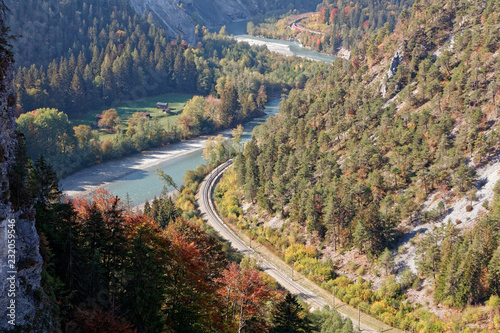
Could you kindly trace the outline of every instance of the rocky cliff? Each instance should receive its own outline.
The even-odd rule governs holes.
[[[248,19],[266,7],[266,1],[260,0],[215,0],[211,1],[203,0],[130,0],[132,6],[139,14],[143,14],[144,11],[152,13],[156,21],[160,23],[166,30],[168,35],[175,38],[178,34],[188,42],[193,42],[195,39],[194,27],[198,24],[210,27],[215,27],[230,22]]]
[[[39,238],[35,228],[33,205],[27,200],[13,200],[20,188],[11,178],[24,179],[12,170],[16,162],[16,150],[18,146],[18,139],[15,129],[15,121],[14,114],[15,98],[12,91],[13,68],[12,57],[6,49],[4,41],[5,33],[3,26],[3,21],[0,17],[0,261],[0,332],[15,330],[24,332],[39,331],[46,331],[40,327],[46,327],[49,316],[43,315],[41,300],[44,294],[40,286],[42,266],[42,258],[39,251]],[[15,257],[8,256],[15,253]]]

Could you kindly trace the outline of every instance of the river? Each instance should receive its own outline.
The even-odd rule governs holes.
[[[237,41],[246,42],[252,45],[266,45],[270,51],[282,54],[288,56],[292,56],[294,55],[312,60],[333,63],[337,57],[315,51],[305,47],[298,43],[290,41],[272,39],[252,36],[247,34],[246,29],[248,21],[240,21],[226,24],[226,29],[227,33],[233,36]]]
[[[163,185],[155,174],[156,168],[159,168],[172,177],[175,183],[179,186],[183,184],[183,177],[186,171],[194,169],[199,165],[206,162],[202,157],[203,148],[198,148],[184,155],[171,159],[149,168],[135,172],[104,186],[108,191],[125,199],[127,192],[133,205],[139,204],[160,194],[163,189]],[[242,136],[242,143],[246,142],[251,139],[251,135],[253,128],[264,123],[268,117],[278,113],[280,99],[273,99],[266,104],[265,111],[265,116],[254,118],[250,121],[244,124],[244,132]],[[229,131],[225,131],[223,136],[230,137]]]
[[[124,199],[128,196],[131,205],[136,206],[161,194],[164,186],[155,174],[156,169],[159,168],[172,177],[175,183],[179,186],[183,184],[183,176],[187,170],[195,169],[199,165],[205,163],[202,154],[207,136],[170,145],[163,148],[155,149],[118,160],[108,162],[82,170],[62,180],[61,185],[65,195],[70,198],[82,195],[86,195],[99,188],[107,189],[114,195],[119,196]],[[257,117],[244,124],[244,132],[242,136],[242,143],[250,140],[253,128],[264,123],[268,117],[278,113],[280,98],[269,101],[265,106],[265,116]],[[228,138],[232,135],[230,129],[221,133]]]
[[[178,186],[183,185],[183,176],[187,170],[195,169],[199,165],[205,163],[202,157],[203,147],[207,137],[202,137],[161,148],[150,150],[146,152],[82,170],[62,180],[61,187],[65,195],[70,198],[82,195],[86,195],[99,188],[103,188],[124,199],[128,196],[131,205],[135,206],[161,194],[164,186],[155,174],[156,169],[159,168],[172,177]],[[250,36],[246,34],[246,22],[237,22],[227,25],[226,30],[238,40],[247,41],[254,44],[265,44],[270,49],[286,55],[295,55],[325,62],[333,62],[335,58],[302,47],[296,43],[278,40],[274,40]],[[250,139],[253,128],[265,122],[268,117],[277,113],[280,99],[273,99],[266,104],[265,116],[255,118],[243,125],[245,130],[241,140],[245,142]],[[230,137],[230,131],[225,131],[223,136]]]

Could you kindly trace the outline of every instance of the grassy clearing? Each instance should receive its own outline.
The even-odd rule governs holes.
[[[177,93],[169,93],[156,96],[148,97],[133,101],[123,101],[111,107],[104,107],[97,110],[88,111],[88,112],[78,118],[71,119],[71,120],[75,127],[82,124],[91,126],[90,125],[95,122],[95,116],[105,110],[111,108],[115,108],[117,111],[124,125],[127,126],[128,119],[136,112],[149,112],[153,119],[158,119],[160,123],[163,127],[171,126],[176,124],[187,101],[191,99],[194,95],[193,94]],[[169,115],[163,113],[156,106],[156,102],[167,102],[171,111]],[[101,138],[110,137],[114,136],[105,131],[99,130]]]

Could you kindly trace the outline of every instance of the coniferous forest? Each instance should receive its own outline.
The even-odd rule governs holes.
[[[265,1],[262,8],[273,9],[248,23],[249,34],[279,39],[296,39],[306,47],[325,53],[348,52],[330,64],[270,52],[266,47],[235,42],[222,27],[217,33],[194,23],[196,43],[187,44],[181,36],[171,40],[151,12],[136,13],[128,0],[0,1],[0,49],[3,92],[13,91],[2,105],[0,143],[1,217],[17,214],[21,223],[34,222],[33,246],[41,257],[38,289],[26,291],[39,309],[17,330],[31,332],[289,332],[353,333],[361,330],[351,318],[340,316],[344,306],[363,312],[369,327],[371,319],[402,331],[427,332],[499,332],[500,328],[500,55],[500,1],[433,0]],[[158,178],[165,186],[163,193],[137,207],[101,188],[84,197],[66,198],[59,184],[61,178],[91,166],[184,140],[233,128],[233,138],[208,137],[203,155],[207,163],[185,173],[182,186],[177,186],[171,177],[157,168]],[[230,157],[233,161],[211,193],[218,213],[241,238],[281,259],[299,281],[315,284],[322,296],[342,302],[338,309],[316,309],[261,270],[260,259],[237,251],[203,219],[199,194],[204,179]],[[166,125],[138,111],[126,119],[117,110],[120,103],[170,93],[191,94],[173,124]],[[254,129],[251,140],[242,145],[243,123],[263,114],[267,101],[281,96],[279,113]],[[18,271],[35,270],[35,262],[20,255]],[[82,118],[102,110],[94,127],[81,123]],[[175,1],[175,5],[186,11],[190,1]]]
[[[34,160],[43,154],[60,175],[66,175],[84,167],[140,151],[237,124],[262,112],[267,95],[295,86],[298,76],[319,70],[319,63],[300,68],[294,65],[298,61],[274,56],[264,49],[252,49],[208,32],[205,28],[197,27],[200,42],[192,47],[181,40],[167,40],[163,30],[155,25],[151,15],[138,16],[126,1],[117,0],[105,2],[75,1],[56,5],[60,17],[54,24],[44,24],[50,47],[38,46],[44,51],[30,50],[24,43],[39,45],[30,39],[39,37],[40,30],[30,35],[29,21],[36,26],[37,20],[30,17],[24,4],[12,4],[12,16],[25,19],[12,19],[12,30],[25,29],[27,35],[14,41],[14,50],[24,50],[20,53],[14,84],[17,100],[18,113],[22,113],[18,121],[20,131],[27,137],[28,154]],[[186,114],[180,127],[163,128],[153,121],[147,122],[142,119],[124,124],[117,122],[113,124],[118,134],[114,139],[100,140],[88,125],[73,126],[70,121],[92,110],[104,107],[112,108],[116,103],[161,94],[168,92],[186,92],[215,97],[207,100],[197,120],[193,122],[193,115]],[[40,10],[39,14],[48,19],[56,15],[52,6],[34,1],[31,6]],[[44,124],[51,122],[59,135],[54,135]],[[54,145],[45,145],[48,140],[54,140]],[[58,40],[52,44],[51,38]]]
[[[393,32],[383,28],[354,46],[349,61],[337,60],[332,68],[309,79],[304,88],[291,91],[280,105],[280,114],[258,129],[253,139],[236,159],[234,169],[221,184],[218,193],[220,209],[228,218],[262,243],[274,248],[306,275],[329,290],[334,286],[342,291],[339,298],[352,305],[358,305],[386,322],[403,329],[415,328],[425,331],[446,331],[450,329],[465,329],[468,323],[482,323],[489,329],[499,328],[493,321],[498,301],[498,256],[500,224],[497,216],[498,186],[494,189],[495,199],[483,204],[483,216],[472,224],[465,215],[464,220],[443,220],[459,198],[468,198],[464,213],[472,210],[478,192],[487,181],[475,172],[498,155],[498,29],[499,1],[488,1],[484,3],[416,1],[410,13],[402,14]],[[419,309],[419,303],[408,307],[407,299],[425,289],[431,296],[426,303],[467,310],[476,319],[452,317],[442,321]],[[263,224],[255,230],[255,213],[244,213],[243,202],[257,206],[268,214],[282,219],[281,228]],[[332,253],[357,253],[366,257],[367,265],[341,259]],[[406,233],[428,223],[431,231],[408,242]],[[416,249],[412,270],[405,256],[406,248]],[[350,281],[336,271],[336,267],[352,277],[359,277]],[[429,196],[439,204],[429,208]],[[369,278],[379,281],[376,287]]]
[[[343,1],[324,0],[316,6],[317,14],[304,19],[298,19],[294,16],[285,18],[273,24],[257,21],[259,24],[250,23],[248,32],[253,35],[263,35],[271,38],[284,39],[294,38],[299,40],[303,45],[322,52],[336,54],[341,47],[350,50],[366,36],[378,33],[385,33],[394,29],[400,16],[409,17],[413,0],[402,0],[380,1],[373,0]],[[299,28],[290,29],[289,24],[295,20]],[[311,28],[311,32],[299,27]]]

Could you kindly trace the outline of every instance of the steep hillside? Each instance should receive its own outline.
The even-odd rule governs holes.
[[[111,28],[118,28],[130,35],[134,32],[135,34],[148,33],[151,25],[155,25],[155,31],[164,30],[161,37],[170,40],[175,40],[177,36],[194,45],[201,40],[203,30],[194,28],[198,26],[217,27],[229,22],[247,19],[256,14],[277,10],[281,12],[296,9],[308,10],[315,7],[318,1],[297,0],[292,3],[282,0],[254,0],[250,1],[234,0],[185,0],[181,1],[167,0],[111,0],[107,1],[89,0],[85,1],[27,0],[22,1],[6,0],[5,2],[10,11],[7,24],[12,30],[13,34],[23,36],[13,43],[17,65],[28,67],[33,64],[46,66],[55,59],[58,60],[61,56],[68,57],[73,54],[76,58],[84,46],[91,48],[98,42],[92,40],[94,36],[102,40],[106,39],[101,33],[108,33],[107,22],[116,21]]]
[[[27,0],[23,1],[8,0],[4,1],[9,11],[7,23],[13,34],[20,37],[13,41],[16,66],[30,67],[34,63],[37,67],[42,65],[46,68],[53,61],[59,61],[62,56],[68,58],[72,55],[76,58],[82,50],[91,49],[90,54],[86,54],[90,61],[93,48],[101,43],[107,43],[110,39],[117,40],[119,36],[109,35],[111,31],[116,32],[120,29],[124,29],[129,34],[136,32],[139,36],[144,28],[149,33],[150,26],[146,22],[147,15],[141,20],[141,15],[136,15],[127,0],[113,0],[105,1],[89,0],[85,1]],[[114,26],[110,29],[111,22]]]
[[[273,10],[309,10],[315,7],[319,1],[315,1],[297,0],[292,2],[281,0],[245,0],[216,0],[212,1],[206,0],[181,0],[177,1],[167,0],[130,0],[133,7],[140,14],[145,11],[153,13],[156,20],[164,26],[168,34],[172,37],[179,35],[190,42],[195,42],[195,31],[194,27],[197,25],[211,27],[220,26],[229,22],[245,20],[256,14],[263,13]]]
[[[408,10],[413,4],[414,0],[391,0],[387,1],[369,0],[342,1],[324,0],[317,7],[317,12],[298,15],[290,15],[274,23],[261,23],[255,26],[251,23],[248,29],[249,34],[282,39],[288,39],[293,38],[299,40],[301,44],[319,51],[333,54],[338,53],[340,49],[345,51],[339,55],[347,56],[346,50],[350,50],[368,35],[386,30],[392,31],[395,26],[400,15],[409,16]]]
[[[43,304],[43,292],[40,285],[41,280],[42,260],[39,250],[39,238],[35,228],[33,204],[26,195],[26,163],[22,159],[22,139],[16,131],[14,114],[15,98],[12,90],[13,68],[12,54],[8,45],[8,32],[5,27],[4,4],[0,0],[0,60],[1,64],[0,73],[0,181],[2,185],[0,192],[0,253],[0,279],[2,287],[0,291],[0,328],[2,332],[16,329],[24,330],[47,331],[51,325],[51,321],[48,317],[47,304]],[[37,322],[32,321],[35,317],[39,318]]]
[[[383,299],[396,310],[370,307],[372,300],[345,287],[345,281],[332,282],[327,275],[321,275],[309,257],[295,264],[319,282],[344,288],[342,297],[402,328],[415,328],[425,331],[444,331],[423,324],[437,321],[417,311],[411,315],[421,319],[418,324],[405,314],[403,290],[443,318],[453,312],[450,308],[438,311],[434,304],[463,308],[468,304],[488,304],[498,311],[494,301],[498,295],[498,255],[500,220],[495,212],[498,200],[484,206],[482,214],[466,215],[469,211],[475,212],[477,193],[484,195],[482,188],[493,188],[487,171],[496,161],[499,145],[499,28],[500,2],[495,0],[481,2],[420,0],[415,2],[410,15],[403,16],[392,34],[386,28],[354,47],[350,61],[338,60],[332,69],[309,80],[304,89],[294,91],[282,102],[280,114],[257,130],[255,139],[247,145],[235,164],[235,170],[246,201],[255,204],[282,219],[282,223],[257,227],[256,233],[287,254],[295,252],[295,241],[314,246],[323,254],[323,261],[327,266],[329,258],[338,271],[355,279],[361,277],[373,281],[372,287],[389,288],[391,273],[398,273],[398,286],[391,300]],[[436,232],[423,240],[417,235],[431,229],[452,210],[462,210],[465,218],[451,223],[461,225]],[[417,249],[417,257],[413,261],[418,276],[406,269],[409,263],[402,258],[394,268],[393,256]],[[467,316],[455,318],[459,328],[473,321],[485,327],[493,322],[480,313],[473,319]],[[234,217],[247,227],[253,224],[235,211]],[[462,198],[468,201],[467,207],[454,206]],[[428,222],[426,229],[415,227]],[[402,242],[409,245],[395,250]],[[487,180],[477,179],[477,173]]]

